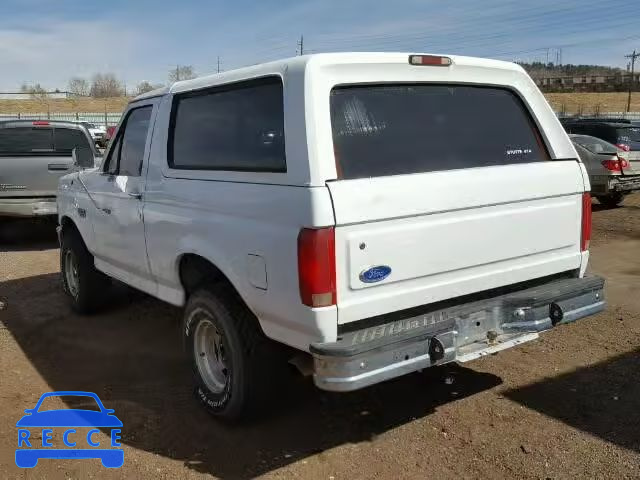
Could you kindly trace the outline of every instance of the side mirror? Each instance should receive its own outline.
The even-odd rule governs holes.
[[[89,148],[81,147],[74,147],[72,150],[72,159],[74,167],[83,168],[93,168],[95,165],[95,161],[93,153]]]

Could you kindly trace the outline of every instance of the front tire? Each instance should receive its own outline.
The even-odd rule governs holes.
[[[276,387],[280,369],[285,363],[272,342],[264,336],[256,319],[230,287],[209,287],[197,291],[190,297],[184,312],[184,333],[185,349],[192,365],[196,396],[209,412],[222,419],[232,421],[254,414],[268,403],[271,391]]]
[[[611,193],[604,196],[597,196],[598,201],[604,206],[608,208],[614,208],[620,205],[624,199],[624,195],[620,193]]]
[[[63,231],[60,253],[60,265],[63,290],[70,302],[72,309],[79,313],[85,314],[94,312],[101,306],[110,285],[109,279],[95,268],[93,257],[86,247],[80,235],[74,230]]]

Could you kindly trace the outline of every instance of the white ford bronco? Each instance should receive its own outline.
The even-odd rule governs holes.
[[[585,276],[591,227],[591,204],[587,174],[568,136],[531,78],[516,64],[467,57],[384,53],[344,53],[302,56],[177,83],[134,99],[126,110],[100,167],[65,175],[59,184],[58,203],[63,288],[76,311],[94,311],[103,299],[111,277],[176,306],[184,306],[184,342],[192,363],[197,395],[216,416],[236,419],[265,398],[277,370],[292,352],[313,359],[314,384],[325,390],[350,391],[431,366],[455,361],[464,362],[535,339],[541,331],[597,313],[605,307],[602,278]]]

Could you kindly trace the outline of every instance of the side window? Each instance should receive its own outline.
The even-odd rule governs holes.
[[[151,105],[143,107],[137,108],[130,111],[110,151],[109,157],[105,163],[104,171],[114,175],[131,176],[135,177],[141,175],[141,172],[152,109]]]
[[[120,153],[121,140],[122,136],[118,136],[118,137],[114,143],[109,157],[105,163],[104,171],[112,175],[116,175],[118,170],[118,165]]]
[[[283,86],[280,77],[269,77],[177,95],[174,100],[168,149],[169,167],[183,169],[271,172],[286,172],[284,126]]]
[[[57,127],[54,131],[54,139],[55,151],[58,153],[64,153],[69,154],[76,147],[80,148],[91,149],[88,138],[83,131],[76,129]]]

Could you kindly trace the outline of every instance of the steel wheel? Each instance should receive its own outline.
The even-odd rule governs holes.
[[[201,377],[205,384],[212,392],[217,393],[223,392],[228,380],[227,354],[223,335],[214,323],[208,313],[201,309],[197,309],[193,314],[201,317],[197,322],[197,324],[193,339],[194,343],[194,359]]]
[[[66,283],[70,294],[75,298],[79,297],[78,296],[79,288],[79,283],[78,264],[77,259],[74,253],[71,249],[67,249],[65,253],[64,260],[64,271]]]

